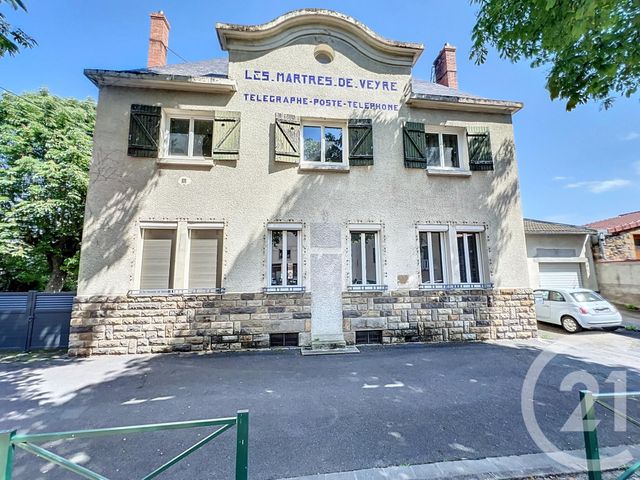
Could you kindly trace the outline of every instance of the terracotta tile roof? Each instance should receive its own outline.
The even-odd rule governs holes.
[[[559,223],[537,220],[524,218],[524,227],[525,233],[536,234],[592,234],[596,231],[585,227]]]
[[[640,211],[636,211],[610,218],[594,222],[587,225],[589,227],[598,230],[607,230],[609,234],[629,230],[640,227]]]

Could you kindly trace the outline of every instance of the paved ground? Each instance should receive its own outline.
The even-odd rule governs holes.
[[[623,318],[623,325],[627,327],[632,327],[640,331],[640,310],[633,311],[628,309],[623,305],[615,304],[618,309],[621,313]]]
[[[0,429],[16,428],[33,432],[182,420],[233,415],[237,409],[250,409],[250,470],[252,479],[268,479],[396,465],[414,465],[446,460],[469,459],[540,452],[527,431],[521,411],[520,398],[524,377],[536,356],[553,348],[558,352],[537,381],[533,404],[539,425],[558,449],[582,449],[581,433],[559,431],[577,405],[578,384],[569,391],[560,391],[560,384],[567,374],[584,369],[606,390],[613,388],[606,380],[612,371],[627,373],[627,390],[640,390],[640,332],[586,332],[570,336],[553,327],[544,327],[541,340],[521,343],[422,345],[363,348],[359,355],[302,357],[298,351],[260,352],[199,355],[188,354],[80,359],[54,358],[6,358],[0,365]],[[70,442],[55,445],[53,449],[114,479],[138,478],[203,435],[192,431]],[[230,478],[234,449],[232,432],[226,433],[165,476],[173,479]],[[70,478],[63,472],[18,453],[15,478],[32,480]],[[614,432],[610,418],[603,412],[600,433],[602,445],[639,443],[640,432]],[[638,402],[629,405],[629,411],[638,411]]]

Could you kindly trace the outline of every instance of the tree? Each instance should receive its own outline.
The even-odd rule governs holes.
[[[470,57],[480,64],[486,60],[489,45],[495,46],[501,56],[514,62],[524,59],[530,60],[532,68],[549,64],[546,87],[552,99],[560,98],[566,101],[566,110],[572,110],[576,105],[594,101],[602,102],[605,109],[612,105],[613,97],[623,95],[628,98],[637,91],[640,81],[640,0],[523,0],[514,2],[509,0],[470,0],[480,5],[476,23],[473,29],[473,45]]]
[[[85,201],[95,119],[95,103],[91,100],[82,101],[50,95],[45,89],[36,93],[26,93],[20,96],[5,94],[0,98],[0,289],[44,289],[49,292],[75,288]]]
[[[0,12],[0,57],[1,57],[8,53],[13,56],[18,52],[20,47],[27,48],[31,48],[36,45],[36,41],[20,29],[12,27],[6,19],[5,15]],[[21,9],[26,12],[26,7],[22,0],[0,0],[0,4],[7,3],[15,10]]]

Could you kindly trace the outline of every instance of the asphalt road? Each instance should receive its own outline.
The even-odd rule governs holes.
[[[606,380],[613,370],[626,375],[626,389],[640,389],[640,333],[586,332],[570,336],[558,329],[544,327],[542,340],[519,343],[420,345],[363,348],[359,355],[302,357],[297,350],[199,355],[188,354],[80,359],[57,358],[24,360],[6,359],[0,363],[0,429],[16,428],[29,433],[229,416],[246,407],[250,412],[250,479],[266,479],[394,465],[539,452],[528,433],[521,411],[521,391],[526,373],[537,355],[552,348],[551,341],[560,341],[558,352],[537,380],[533,405],[541,429],[559,449],[583,448],[581,433],[559,431],[577,405],[579,385],[562,392],[559,385],[569,372],[586,371],[606,390],[613,388]],[[115,480],[139,478],[207,433],[187,431],[72,441],[52,445],[52,449]],[[162,477],[176,479],[231,478],[235,448],[233,429],[218,438]],[[72,478],[70,474],[18,451],[14,478],[31,480]],[[602,412],[601,445],[640,443],[640,432],[614,432],[610,418]],[[628,408],[638,410],[637,402]]]

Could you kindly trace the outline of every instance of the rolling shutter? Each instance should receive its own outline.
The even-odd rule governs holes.
[[[348,124],[349,146],[349,162],[351,166],[369,165],[373,165],[374,161],[373,154],[373,144],[372,123],[371,119],[351,119]]]
[[[240,137],[240,112],[216,111],[213,133],[213,159],[220,161],[236,161],[239,159]]]
[[[173,260],[175,248],[175,230],[165,229],[145,229],[143,232],[143,240],[142,263],[140,282],[140,290],[155,289],[166,289],[173,288]]]
[[[144,105],[132,104],[130,110],[130,121],[128,143],[128,156],[141,157],[158,158],[161,112],[161,107]]]
[[[469,155],[469,162],[470,170],[475,171],[483,171],[494,170],[489,130],[484,127],[469,127],[467,130],[467,135]]]
[[[583,283],[581,271],[581,267],[579,263],[539,263],[539,287],[546,288],[552,289],[557,288],[578,288],[582,287]]]
[[[403,130],[404,163],[406,168],[422,168],[426,169],[427,165],[426,152],[426,137],[424,125],[423,123],[411,122],[406,122],[403,128]]]
[[[220,287],[219,276],[219,259],[221,252],[221,230],[211,229],[196,230],[192,229],[190,233],[191,237],[190,241],[189,264],[189,279],[188,288],[216,288]]]
[[[275,122],[274,155],[275,162],[295,163],[299,163],[300,157],[300,122],[299,117],[291,115],[276,113]]]

